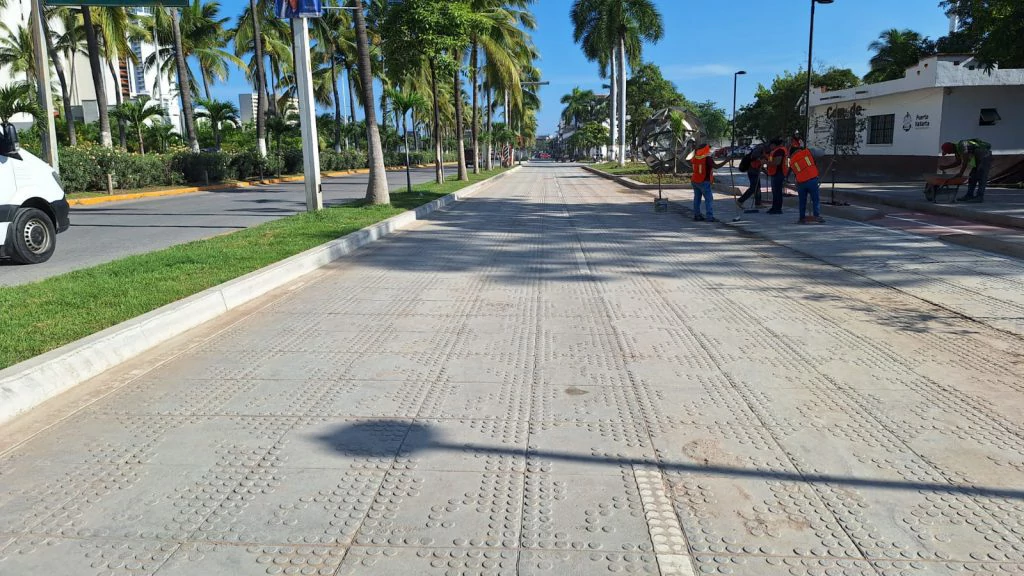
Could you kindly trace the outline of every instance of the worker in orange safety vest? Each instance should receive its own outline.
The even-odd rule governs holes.
[[[705,221],[714,222],[712,185],[714,178],[714,169],[724,166],[728,160],[716,164],[712,156],[711,146],[704,142],[696,143],[696,148],[692,160],[693,171],[691,181],[694,192],[693,209],[695,221]],[[702,198],[705,202],[706,217],[701,214],[701,204]]]
[[[789,171],[788,151],[782,139],[777,138],[770,141],[770,150],[766,167],[766,171],[769,176],[771,181],[772,197],[772,204],[767,214],[781,214],[782,210],[784,195],[784,184]]]
[[[799,204],[799,224],[816,223],[825,223],[820,214],[820,184],[818,168],[811,150],[805,147],[801,147],[790,157],[790,168],[796,179]],[[806,217],[808,198],[810,196],[813,217]]]

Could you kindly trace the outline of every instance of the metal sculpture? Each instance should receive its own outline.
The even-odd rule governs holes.
[[[698,143],[706,142],[706,134],[702,123],[698,117],[691,112],[678,107],[672,107],[658,111],[642,125],[639,136],[640,150],[644,160],[653,173],[663,174],[675,171],[689,172],[693,169],[690,163]],[[672,131],[671,115],[674,111],[682,115],[683,133],[678,136]]]

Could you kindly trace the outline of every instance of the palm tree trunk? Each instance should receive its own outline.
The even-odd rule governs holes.
[[[486,154],[487,156],[486,162],[487,170],[493,170],[493,122],[492,99],[492,92],[490,88],[486,89],[487,111],[487,131],[489,135]]]
[[[105,89],[105,84],[102,71],[96,30],[92,18],[90,7],[82,7],[83,22],[86,32],[86,37],[91,71],[96,95],[100,129],[100,143],[102,147],[112,148],[112,142],[108,107]]]
[[[335,153],[340,153],[341,149],[341,108],[340,93],[338,87],[338,79],[336,65],[332,54],[331,59],[331,71],[333,98],[335,107],[334,146]]]
[[[433,109],[433,128],[432,128],[435,152],[435,178],[437,183],[440,184],[444,182],[442,139],[440,132],[440,125],[439,104],[435,62],[431,59],[430,64],[431,86]]]
[[[194,116],[192,105],[191,85],[187,71],[187,66],[183,52],[180,27],[180,19],[178,9],[172,7],[171,14],[173,41],[177,72],[178,85],[184,119],[186,135],[189,147],[194,152],[199,152],[199,147],[196,135]]]
[[[503,117],[506,131],[511,129],[509,114],[509,92],[507,88],[504,91],[503,113]],[[506,161],[508,166],[511,166],[511,144],[506,144],[501,151],[502,157],[502,166],[506,166]],[[507,149],[509,153],[509,157],[507,161],[505,158],[505,153]]]
[[[376,112],[374,108],[373,83],[369,46],[362,0],[354,0],[355,7],[354,12],[357,39],[358,65],[364,98],[364,114],[366,121],[366,128],[368,143],[368,160],[370,171],[369,181],[366,195],[366,199],[376,204],[390,204],[389,191],[381,141],[376,118]]]
[[[108,60],[107,64],[115,85],[115,102],[119,108],[123,103],[123,97],[119,75],[114,65],[113,61]],[[119,117],[117,121],[118,125],[119,143],[121,148],[127,151],[126,128],[124,120]]]
[[[54,47],[53,40],[49,25],[48,18],[42,17],[47,52],[54,66],[60,84],[65,118],[67,127],[70,146],[77,146],[77,134],[75,124],[71,115],[71,110],[70,95],[63,65]]]
[[[348,88],[350,111],[350,122],[354,124],[356,121],[356,101],[354,93],[354,84],[352,76],[352,71],[353,67],[350,65],[346,65],[346,71]]]
[[[617,125],[617,114],[618,104],[617,99],[618,93],[617,80],[618,76],[616,68],[617,66],[616,50],[613,49],[611,53],[610,68],[610,91],[609,95],[610,111],[609,124],[611,140],[611,144],[608,151],[608,159],[615,158],[615,151],[617,148],[617,138],[618,134]]]
[[[144,141],[143,137],[142,128],[142,124],[140,121],[136,126],[139,148],[140,154],[145,155]]]
[[[462,89],[461,66],[457,66],[454,76],[455,114],[456,117],[455,121],[456,139],[458,148],[457,152],[458,164],[458,180],[468,180],[468,173],[466,161],[464,135],[463,112]]]
[[[473,151],[473,174],[479,174],[480,170],[479,139],[479,135],[478,124],[479,120],[478,97],[478,53],[479,49],[477,40],[474,36],[471,47],[470,59],[472,90],[471,144]]]
[[[211,121],[211,127],[215,140],[215,145],[217,150],[220,152],[221,146],[220,122]]]
[[[211,96],[209,87],[209,83],[208,72],[205,67],[202,66],[202,63],[200,63],[200,67],[201,77],[203,84],[204,94],[206,100],[211,100]]]
[[[265,93],[265,73],[260,20],[255,0],[250,0],[250,10],[252,15],[253,25],[254,55],[256,67],[256,78],[255,82],[257,97],[256,131],[257,135],[257,149],[260,157],[265,158],[267,154],[266,135],[266,125],[267,103]]]
[[[619,165],[624,167],[626,160],[626,125],[627,121],[626,114],[627,101],[626,82],[626,63],[625,40],[624,34],[620,34],[619,43],[619,71],[620,91],[619,95],[620,101],[620,107],[619,112],[621,120],[619,138]]]

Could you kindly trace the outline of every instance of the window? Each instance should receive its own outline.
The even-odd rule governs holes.
[[[996,108],[984,108],[980,110],[979,126],[993,126],[1001,120],[1001,118]]]
[[[835,119],[835,128],[836,132],[835,137],[835,143],[839,146],[853,146],[856,142],[856,118],[849,114],[843,114]]]
[[[869,126],[868,145],[877,145],[892,144],[894,137],[895,114],[871,116],[869,116]]]

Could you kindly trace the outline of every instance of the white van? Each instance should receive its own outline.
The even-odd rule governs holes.
[[[56,234],[69,228],[69,206],[57,174],[50,165],[19,147],[17,133],[13,125],[7,124],[0,127],[0,244],[0,258],[9,258],[21,264],[32,264],[44,262],[50,258],[56,248]]]

